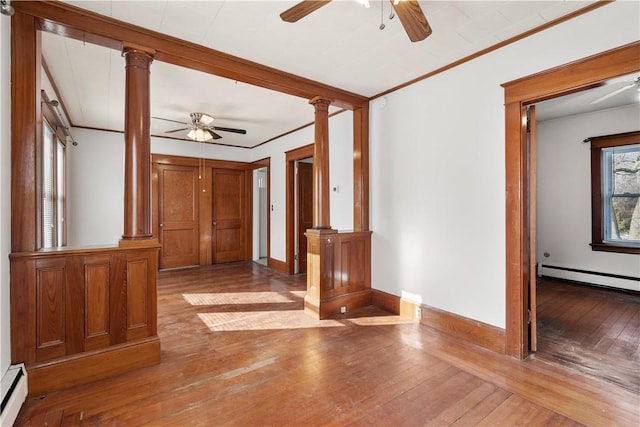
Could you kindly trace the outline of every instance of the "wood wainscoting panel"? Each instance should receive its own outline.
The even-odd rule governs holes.
[[[84,349],[89,350],[108,346],[110,342],[110,315],[109,311],[110,295],[110,257],[107,255],[96,255],[84,257]]]
[[[341,307],[351,309],[369,305],[371,301],[370,285],[371,281],[371,231],[355,232],[339,232],[329,229],[309,229],[306,234],[308,243],[307,258],[308,269],[307,276],[307,294],[305,298],[305,309],[308,313],[321,319],[341,314]]]
[[[116,247],[81,249],[60,249],[32,252],[12,253],[10,257],[11,269],[12,363],[25,363],[29,377],[29,394],[50,391],[133,369],[149,361],[159,361],[159,346],[157,342],[156,297],[158,245],[154,239],[145,246],[141,243],[131,248]],[[139,342],[146,354],[134,354],[131,365],[127,360],[110,361],[114,354],[128,355]],[[100,366],[107,361],[114,366]]]
[[[127,261],[127,319],[128,339],[138,334],[146,335],[147,317],[147,262],[143,259],[135,259]]]
[[[36,307],[35,305],[37,323],[36,334],[36,360],[43,361],[66,355],[66,303],[65,299],[66,289],[66,263],[64,257],[55,259],[39,260],[36,266]]]

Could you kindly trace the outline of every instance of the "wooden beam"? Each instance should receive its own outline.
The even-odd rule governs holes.
[[[319,94],[334,100],[334,105],[348,109],[367,105],[369,101],[366,97],[323,84],[196,44],[160,33],[126,23],[61,2],[21,1],[12,3],[17,12],[42,18],[41,29],[61,35],[95,43],[111,48],[118,48],[125,42],[152,47],[156,50],[155,59],[161,61],[181,66],[304,98],[310,99]]]

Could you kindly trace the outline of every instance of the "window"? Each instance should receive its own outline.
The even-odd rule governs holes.
[[[45,93],[43,91],[43,101],[42,140],[40,156],[41,178],[39,183],[41,196],[40,247],[45,248],[57,247],[66,245],[66,228],[65,224],[66,204],[65,177],[66,149],[66,130],[60,121],[56,112],[49,101]]]
[[[591,146],[592,192],[592,250],[631,253],[640,253],[640,131],[622,134],[590,138]]]

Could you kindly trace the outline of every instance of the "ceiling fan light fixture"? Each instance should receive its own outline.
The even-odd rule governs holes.
[[[209,133],[206,129],[200,128],[195,128],[197,129],[192,129],[188,132],[187,136],[192,139],[199,142],[204,142],[213,139],[213,137],[210,132]]]
[[[370,4],[369,0],[356,0],[358,3],[362,5],[366,8],[370,8]]]

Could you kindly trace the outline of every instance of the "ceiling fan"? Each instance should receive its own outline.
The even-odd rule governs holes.
[[[197,112],[192,112],[190,115],[190,123],[157,117],[151,117],[154,119],[162,120],[186,125],[187,127],[180,128],[167,131],[164,133],[174,133],[184,131],[188,131],[186,136],[189,138],[199,142],[205,142],[222,138],[223,137],[214,131],[231,132],[241,134],[246,134],[246,130],[232,128],[213,126],[214,118],[213,116],[203,113]]]
[[[607,99],[617,95],[627,90],[635,87],[640,93],[640,76],[639,76],[633,80],[629,80],[621,82],[618,82],[618,84],[624,84],[624,85],[594,100],[589,104],[596,104],[601,102]]]
[[[390,0],[397,16],[399,17],[400,21],[411,41],[415,42],[423,40],[431,34],[432,30],[417,0]],[[296,22],[328,3],[332,0],[304,0],[280,14],[281,19],[286,22]],[[365,4],[369,4],[366,0]]]

